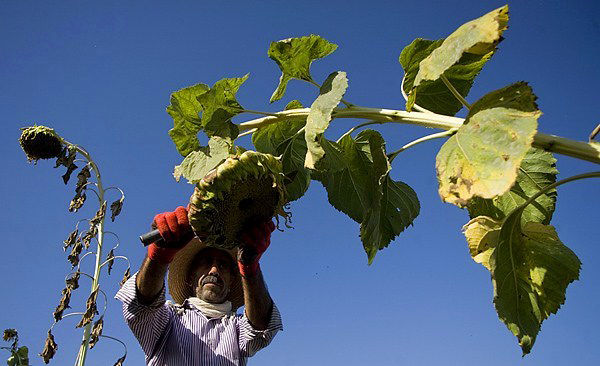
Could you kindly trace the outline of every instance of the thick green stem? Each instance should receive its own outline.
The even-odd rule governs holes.
[[[464,122],[463,118],[442,115],[433,113],[413,112],[398,110],[352,106],[348,108],[335,109],[332,118],[353,118],[366,119],[383,123],[400,123],[417,125],[429,128],[434,128],[446,130],[456,129],[462,126]],[[548,151],[600,164],[600,148],[598,144],[592,144],[585,142],[572,140],[557,136],[538,133],[534,136],[533,146]],[[269,116],[244,122],[239,125],[240,133],[249,130],[284,121],[292,117],[307,117],[311,108],[302,108],[283,111],[276,113],[276,116]]]

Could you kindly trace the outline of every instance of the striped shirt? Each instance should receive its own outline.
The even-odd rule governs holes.
[[[247,358],[268,345],[282,326],[280,313],[274,304],[267,330],[255,330],[245,315],[234,314],[220,318],[208,318],[186,300],[182,306],[165,301],[165,290],[164,286],[156,300],[148,305],[141,304],[137,298],[136,281],[137,273],[124,284],[114,297],[123,302],[124,317],[145,353],[147,365],[156,366],[160,365],[179,366],[242,366],[247,364]]]

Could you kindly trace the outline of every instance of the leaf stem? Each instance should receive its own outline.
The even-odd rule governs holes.
[[[337,140],[336,142],[338,143],[345,137],[360,128],[368,125],[377,124],[381,124],[385,122],[377,121],[369,121],[364,123],[363,123],[351,128],[338,139]]]
[[[471,110],[471,106],[464,98],[454,87],[444,74],[443,73],[440,77],[441,79],[458,101],[459,100],[467,109]]]
[[[561,185],[568,183],[572,181],[590,178],[600,178],[600,170],[595,172],[585,173],[569,177],[546,186],[535,194],[522,204],[516,208],[513,212],[518,210],[522,210],[528,205],[535,201],[538,197],[547,192]],[[513,213],[511,212],[507,217]]]
[[[435,113],[419,105],[415,103],[414,103],[412,107],[412,109],[415,109],[416,111],[428,113]],[[408,97],[405,91],[404,92],[404,87],[405,79],[406,75],[404,75],[402,79],[400,89],[401,89],[401,93],[405,101],[408,101]]]
[[[241,112],[242,113],[246,113],[262,115],[267,116],[277,116],[277,114],[269,112],[258,111],[254,110],[243,109]]]
[[[403,146],[399,149],[387,155],[390,163],[394,160],[397,155],[403,151],[420,143],[430,140],[438,138],[443,138],[455,134],[458,129],[454,128],[449,130],[424,136],[415,140],[414,140]]]

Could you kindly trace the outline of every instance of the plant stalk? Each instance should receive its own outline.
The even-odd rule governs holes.
[[[90,293],[93,293],[98,287],[100,275],[102,252],[104,220],[104,215],[98,224],[97,243],[98,243],[96,253],[95,270],[91,286]],[[90,165],[96,176],[96,180],[98,192],[98,197],[100,208],[104,202],[104,195],[105,191],[102,184],[100,172],[96,164],[86,150],[76,145],[70,143],[63,139],[63,142],[71,146],[74,146],[79,153],[80,153],[89,161]],[[92,324],[91,322],[85,326],[81,345],[77,356],[75,366],[84,366],[89,346],[89,342]]]
[[[446,130],[456,129],[462,126],[465,120],[462,118],[423,112],[410,112],[398,110],[352,106],[348,108],[335,109],[331,118],[352,118],[367,119],[384,123],[400,123],[417,125],[429,128],[434,128]],[[598,145],[580,141],[572,140],[558,136],[538,133],[534,137],[533,146],[548,151],[600,164],[600,149]],[[275,123],[281,122],[292,117],[307,117],[311,108],[285,110],[275,114],[277,115],[255,119],[240,123],[239,128],[240,132],[263,127]]]

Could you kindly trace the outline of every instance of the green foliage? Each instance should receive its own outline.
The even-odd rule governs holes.
[[[181,164],[175,167],[173,175],[178,182],[182,176],[191,183],[198,183],[208,172],[216,167],[227,158],[230,153],[232,143],[230,139],[222,138],[218,136],[214,136],[209,139],[208,146],[199,148],[198,150],[190,152],[184,159]]]
[[[378,252],[387,246],[416,219],[421,209],[416,192],[406,184],[391,178],[392,161],[414,145],[437,138],[450,136],[437,154],[436,165],[440,197],[445,201],[468,209],[471,220],[464,227],[471,257],[490,271],[495,291],[494,303],[500,318],[517,337],[524,353],[530,352],[542,322],[564,302],[567,285],[579,276],[579,260],[558,238],[550,223],[556,204],[556,161],[550,150],[600,163],[600,145],[594,142],[587,144],[560,138],[568,147],[560,150],[553,145],[554,137],[537,133],[539,112],[532,89],[523,81],[488,93],[471,105],[465,100],[477,76],[496,50],[508,21],[508,5],[462,25],[446,38],[435,41],[418,38],[401,51],[399,61],[405,72],[401,90],[407,95],[407,111],[360,107],[342,99],[348,87],[346,73],[335,71],[319,86],[310,73],[311,61],[330,55],[338,46],[316,35],[271,42],[268,54],[283,72],[270,102],[282,99],[290,79],[302,80],[320,88],[318,97],[306,109],[295,99],[283,111],[275,113],[257,112],[266,116],[236,125],[230,119],[244,110],[235,98],[235,93],[246,78],[220,80],[211,88],[201,84],[174,93],[168,110],[176,125],[170,133],[178,149],[187,158],[175,168],[174,178],[184,177],[191,183],[197,183],[212,169],[221,165],[229,153],[240,148],[234,145],[238,138],[251,133],[256,151],[276,156],[281,163],[287,203],[302,198],[312,179],[321,182],[327,192],[328,202],[360,225],[360,237],[370,265]],[[353,134],[361,127],[383,123],[410,123],[448,130],[420,138],[391,153],[386,153],[386,141],[378,131],[366,130]],[[335,141],[325,136],[336,117],[367,120],[353,126]],[[461,126],[454,116],[464,105],[469,111]],[[200,148],[197,135],[202,130],[209,138],[209,146]],[[432,113],[409,113],[415,105]]]
[[[288,82],[293,78],[308,81],[313,81],[310,71],[310,66],[313,60],[325,57],[333,52],[337,49],[337,45],[333,44],[317,35],[312,35],[298,38],[291,38],[271,43],[268,52],[268,56],[276,62],[282,72],[277,88],[270,98],[270,102],[276,101],[282,98],[285,93]]]
[[[240,87],[245,81],[250,74],[247,74],[240,78],[227,78],[217,81],[210,90],[197,96],[197,99],[201,106],[202,110],[202,117],[201,122],[204,132],[209,136],[219,136],[225,138],[235,139],[239,132],[238,127],[231,120],[234,116],[243,111],[243,107],[237,101],[235,95]]]
[[[271,124],[259,129],[252,134],[252,141],[257,151],[282,157],[282,165],[284,177],[284,183],[288,200],[293,201],[301,197],[306,191],[310,185],[311,177],[310,171],[304,167],[304,162],[307,152],[307,148],[304,133],[304,127],[306,123],[304,118],[290,117],[283,123],[277,123]],[[303,108],[299,101],[291,101],[286,107],[287,109]]]
[[[385,153],[385,142],[378,132],[371,130],[364,130],[354,139],[349,135],[344,136],[339,143],[339,148],[342,158],[336,162],[341,167],[338,171],[324,173],[320,179],[327,191],[329,202],[337,209],[343,212],[355,221],[361,224],[360,230],[362,243],[371,264],[378,250],[383,249],[414,220],[419,213],[419,204],[416,194],[410,187],[403,183],[394,181],[389,177],[390,166]]]
[[[558,171],[555,166],[556,160],[551,153],[532,147],[525,156],[518,171],[515,183],[507,193],[490,199],[474,197],[467,206],[471,217],[487,216],[497,220],[502,220],[511,212],[543,188],[555,182]],[[549,225],[555,206],[557,193],[555,188],[539,196],[532,204],[525,207],[522,216],[522,224],[529,222],[536,222]]]
[[[196,84],[196,85],[182,89],[173,93],[170,100],[170,104],[167,108],[167,113],[174,119],[174,127],[168,132],[180,154],[185,157],[191,152],[198,150],[200,146],[197,135],[202,128],[201,122],[199,114],[202,109],[197,97],[210,89],[208,85],[204,84]]]
[[[434,80],[424,80],[413,91],[407,104],[407,110],[411,110],[414,104],[433,112],[448,115],[455,115],[463,106],[451,92],[441,79]],[[474,80],[494,52],[492,51],[484,55],[465,53],[458,62],[446,70],[443,74],[463,97],[467,96],[473,84]],[[403,87],[405,93],[409,94],[413,88],[415,79],[418,72],[420,62],[427,57],[442,44],[444,40],[433,41],[419,38],[402,50],[399,60],[405,72]]]

